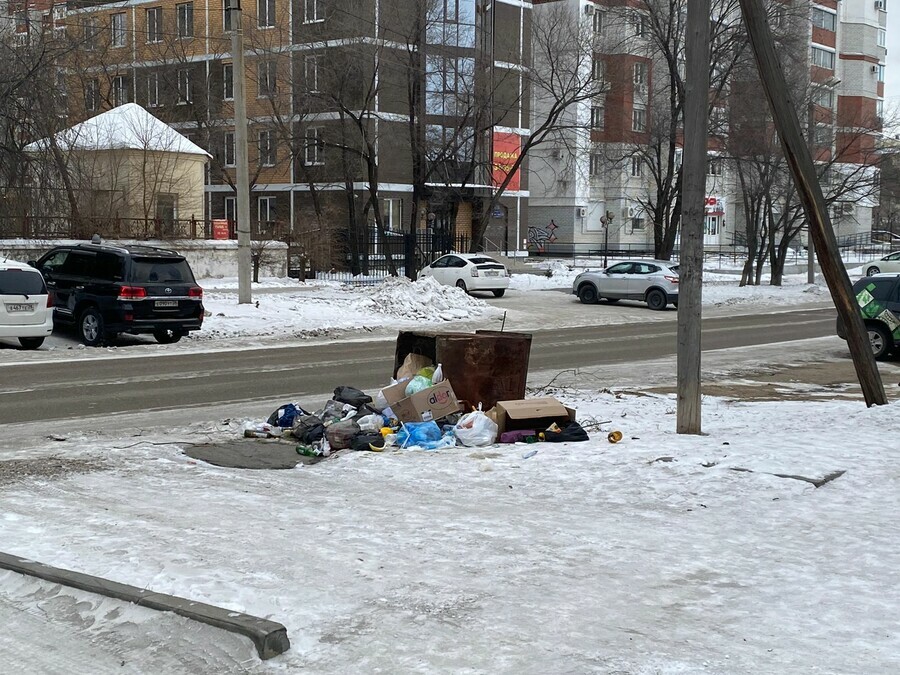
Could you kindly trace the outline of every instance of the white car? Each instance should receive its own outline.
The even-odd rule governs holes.
[[[573,283],[572,292],[585,304],[593,304],[602,299],[610,303],[615,303],[622,299],[634,300],[646,302],[649,308],[655,310],[664,310],[669,304],[678,305],[678,265],[670,261],[652,260],[628,260],[619,262],[605,269],[584,272],[578,275]]]
[[[418,275],[419,279],[431,277],[440,283],[446,285],[454,285],[466,292],[477,291],[490,291],[497,297],[502,297],[509,285],[509,273],[504,265],[483,254],[474,254],[452,253],[441,257],[421,270]]]
[[[52,298],[39,271],[31,266],[22,263],[0,259],[0,338],[16,338],[24,349],[37,349],[53,331],[53,307]]]
[[[872,276],[881,273],[900,273],[900,252],[893,252],[879,259],[866,264],[863,269],[866,276]]]

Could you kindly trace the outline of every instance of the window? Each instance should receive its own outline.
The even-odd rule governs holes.
[[[835,31],[836,18],[835,14],[824,10],[817,7],[813,7],[811,16],[813,26],[822,29],[830,31]]]
[[[722,176],[722,164],[720,159],[716,158],[709,158],[707,164],[707,176]]]
[[[403,226],[402,217],[402,210],[403,200],[400,198],[383,199],[383,216],[386,228],[391,231],[401,231]]]
[[[224,217],[231,222],[234,222],[236,219],[236,197],[226,197],[224,201]]]
[[[179,38],[186,38],[193,37],[194,33],[194,21],[193,2],[180,3],[176,5],[177,21],[177,32]]]
[[[129,86],[128,77],[123,75],[114,76],[112,83],[112,96],[114,106],[119,106],[129,102]]]
[[[886,47],[886,29],[879,29],[877,35],[877,45],[882,47]]]
[[[631,232],[642,231],[645,229],[645,219],[641,216],[636,216],[631,219]],[[635,273],[640,274],[649,274],[660,269],[650,265],[639,265],[641,266],[636,266]]]
[[[589,175],[593,177],[599,176],[602,171],[602,155],[599,153],[591,153],[590,157],[589,166]]]
[[[322,148],[321,129],[313,127],[306,130],[305,137],[305,164],[310,165],[319,164],[323,163],[321,153]]]
[[[84,98],[86,111],[94,111],[98,110],[100,97],[99,90],[99,81],[96,79],[90,79],[85,83]]]
[[[633,263],[620,263],[615,265],[614,265],[607,269],[607,274],[627,274],[632,273],[633,267],[634,267]]]
[[[813,132],[813,141],[815,146],[820,147],[831,147],[833,142],[833,130],[831,125],[827,124],[815,124]]]
[[[259,131],[258,138],[258,145],[259,161],[260,165],[270,167],[275,165],[276,161],[276,145],[274,132],[270,130]]]
[[[311,22],[324,21],[324,0],[303,0],[304,4],[304,21],[308,23]]]
[[[594,12],[592,21],[593,27],[593,32],[599,35],[605,33],[605,12],[601,11],[595,7],[595,12]]]
[[[811,49],[811,60],[813,65],[824,68],[834,70],[835,56],[834,52],[825,50],[814,46]]]
[[[646,110],[643,108],[635,107],[633,110],[633,117],[632,130],[636,132],[642,132],[646,131]]]
[[[155,71],[148,73],[147,80],[147,107],[156,107],[160,105],[159,98],[159,73]]]
[[[258,219],[259,223],[273,223],[276,219],[276,213],[275,209],[276,205],[276,198],[273,196],[264,196],[258,198]]]
[[[821,87],[816,87],[813,93],[813,100],[815,104],[828,109],[833,109],[834,99],[834,91],[831,87],[819,86]]]
[[[82,26],[83,36],[83,42],[85,50],[92,50],[96,48],[97,44],[97,38],[99,31],[97,20],[95,17],[84,17],[83,28]]]
[[[162,41],[162,8],[160,7],[146,9],[147,33],[147,43],[157,43]]]
[[[884,82],[885,72],[885,64],[879,64],[876,66],[877,82]]]
[[[704,235],[709,236],[717,236],[719,232],[720,216],[705,216],[704,221]]]
[[[275,24],[275,0],[257,0],[257,21],[258,27],[262,28],[273,27]]]
[[[95,259],[94,277],[101,280],[111,282],[122,281],[124,278],[124,258],[116,254],[105,252],[98,252]]]
[[[121,47],[126,45],[126,13],[117,13],[111,15],[111,21],[110,25],[111,29],[111,45],[114,47]]]
[[[771,25],[776,28],[781,27],[785,23],[787,16],[786,8],[777,2],[772,10]]]
[[[643,91],[646,89],[647,71],[647,65],[643,62],[638,62],[634,64],[633,71],[633,77],[634,87],[636,91]]]
[[[632,177],[643,177],[643,161],[641,157],[636,156],[632,156],[631,161],[631,173],[630,171]]]
[[[224,146],[223,150],[224,160],[224,166],[229,167],[234,167],[236,163],[235,156],[236,151],[235,142],[235,136],[234,132],[224,132]]]
[[[229,9],[231,1],[237,1],[235,0],[223,0],[223,25],[224,31],[228,32],[232,30],[232,13],[230,9]]]
[[[876,102],[876,117],[880,120],[882,120],[884,115],[884,100],[879,98]]]
[[[599,57],[594,57],[592,63],[591,75],[591,79],[598,81],[602,81],[604,78],[604,73],[603,62]]]
[[[261,61],[258,65],[258,98],[271,97],[276,93],[276,62],[272,60]]]
[[[223,65],[223,100],[233,100],[234,96],[233,64],[227,63]]]
[[[639,12],[635,12],[632,17],[632,23],[634,30],[636,36],[643,37],[647,35],[649,31],[649,20],[647,16]]]
[[[192,100],[192,94],[191,71],[188,69],[179,69],[177,73],[177,84],[179,103],[190,103]]]
[[[591,128],[597,130],[603,130],[605,123],[605,109],[603,105],[599,103],[593,105],[591,108]]]
[[[309,55],[305,57],[304,66],[306,86],[308,93],[315,93],[319,92],[319,55]]]
[[[156,219],[166,224],[173,225],[177,217],[177,195],[160,193],[156,198]]]

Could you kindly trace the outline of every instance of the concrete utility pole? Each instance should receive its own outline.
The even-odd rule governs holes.
[[[791,99],[785,78],[776,54],[774,42],[767,20],[762,0],[739,0],[762,83],[782,146],[809,223],[810,239],[814,243],[821,268],[839,315],[846,328],[848,344],[867,406],[886,404],[886,396],[877,366],[872,353],[866,329],[858,309],[847,273],[839,254],[836,240],[811,153],[803,137],[796,105]]]
[[[686,75],[683,167],[682,188],[682,225],[680,242],[677,347],[677,432],[683,434],[701,434],[701,317],[703,248],[708,138],[709,76],[710,42],[710,0],[688,0],[686,40]]]
[[[244,39],[240,0],[229,0],[228,10],[231,16],[232,40],[233,79],[235,139],[237,233],[238,237],[238,304],[247,304],[251,302],[250,190],[249,180],[248,137],[245,90]]]

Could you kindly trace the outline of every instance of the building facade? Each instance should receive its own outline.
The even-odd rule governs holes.
[[[594,75],[604,79],[604,94],[580,105],[575,115],[576,123],[564,142],[534,155],[531,162],[530,232],[535,249],[550,240],[558,247],[597,247],[607,239],[618,246],[653,250],[655,208],[672,203],[681,161],[681,129],[670,124],[670,68],[676,68],[683,78],[683,44],[673,43],[673,53],[667,53],[649,24],[660,7],[648,0],[548,0],[535,4],[536,15],[553,4],[566,3],[595,34]],[[882,0],[805,0],[773,4],[769,17],[774,32],[800,44],[796,53],[781,52],[783,64],[797,87],[798,112],[823,175],[823,188],[832,206],[833,221],[838,236],[871,231],[873,210],[877,205],[877,142],[882,125],[884,81],[886,11]],[[727,16],[713,18],[712,96],[704,242],[710,248],[742,244],[746,234],[744,188],[734,167],[731,128],[745,112],[746,94],[763,102],[760,89],[742,91],[743,85],[757,76],[748,51],[738,67],[727,58],[733,39]],[[775,138],[769,122],[766,136]]]
[[[481,222],[488,222],[487,239],[521,244],[526,230],[527,174],[486,214],[493,190],[494,144],[528,135],[528,99],[523,73],[531,55],[527,35],[532,5],[516,0],[258,0],[242,6],[253,226],[279,228],[323,241],[333,256],[341,258],[345,240],[378,229],[382,234],[426,227],[465,237]],[[69,41],[77,46],[66,65],[73,121],[133,101],[170,124],[213,156],[206,177],[205,216],[234,219],[236,153],[233,114],[235,79],[232,54],[233,16],[220,0],[129,0],[121,2],[70,3],[62,21]]]

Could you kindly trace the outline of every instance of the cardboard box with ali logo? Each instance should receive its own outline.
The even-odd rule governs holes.
[[[383,389],[383,394],[395,416],[402,422],[406,423],[435,421],[454,413],[459,412],[460,405],[449,381],[445,380],[407,397],[405,391],[409,381],[401,382]]]

